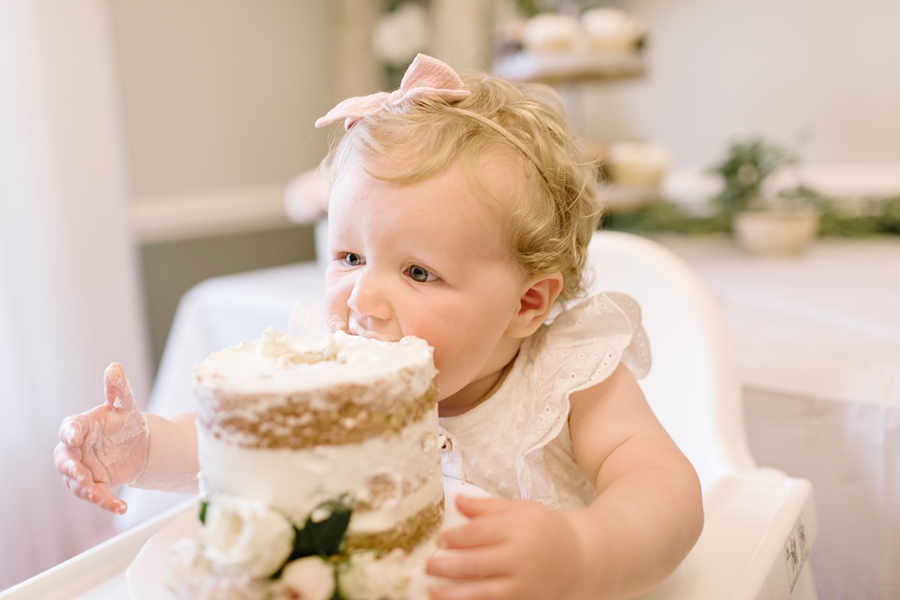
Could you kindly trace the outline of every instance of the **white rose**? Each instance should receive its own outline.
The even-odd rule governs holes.
[[[329,600],[333,597],[335,590],[335,579],[333,566],[322,558],[315,556],[309,556],[288,563],[274,589],[276,600],[288,600],[299,598],[306,600]]]
[[[205,554],[212,564],[215,572],[229,574],[245,574],[253,578],[262,578],[270,576],[284,564],[293,549],[294,531],[292,525],[279,513],[271,509],[264,503],[234,496],[220,495],[210,501],[207,508],[205,523],[200,535]]]

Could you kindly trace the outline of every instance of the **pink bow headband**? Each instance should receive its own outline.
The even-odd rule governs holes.
[[[370,95],[349,98],[342,101],[315,122],[315,127],[321,127],[343,119],[347,131],[358,121],[383,109],[424,100],[440,99],[451,105],[469,97],[472,92],[466,89],[461,78],[449,65],[435,58],[420,53],[415,58],[403,76],[399,89],[389,92],[378,92]],[[500,134],[528,157],[542,176],[546,178],[536,156],[531,150],[497,123],[475,112],[454,106],[457,112],[479,122]]]

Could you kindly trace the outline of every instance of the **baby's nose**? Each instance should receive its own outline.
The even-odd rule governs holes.
[[[370,271],[360,274],[354,284],[353,289],[348,300],[348,307],[354,312],[365,317],[383,320],[390,319],[392,314],[388,290],[386,284]]]

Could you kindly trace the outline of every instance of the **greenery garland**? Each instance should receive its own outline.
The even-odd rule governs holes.
[[[692,214],[676,204],[668,202],[654,204],[627,212],[609,212],[603,219],[602,228],[636,232],[669,232],[693,235],[731,232],[733,215],[745,210],[815,208],[820,214],[819,237],[859,237],[889,234],[900,235],[900,196],[861,199],[849,210],[846,202],[825,195],[807,186],[802,185],[779,191],[775,196],[766,196],[763,184],[768,177],[784,169],[796,166],[801,161],[797,152],[760,138],[732,141],[723,160],[709,169],[709,173],[717,175],[723,179],[723,189],[710,200],[711,215]]]
[[[840,201],[822,196],[813,190],[801,187],[795,193],[802,194],[820,210],[819,237],[865,237],[877,235],[900,235],[900,196],[885,198],[874,198],[863,200],[861,210],[851,215],[841,207]],[[692,214],[672,202],[664,202],[647,206],[628,212],[609,212],[604,215],[600,228],[639,233],[660,233],[667,232],[692,235],[731,233],[732,214],[724,209],[710,216]]]

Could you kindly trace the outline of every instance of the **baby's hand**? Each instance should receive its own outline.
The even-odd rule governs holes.
[[[145,420],[134,399],[132,391],[120,365],[112,363],[104,373],[106,402],[80,415],[67,418],[60,427],[60,441],[54,452],[56,468],[63,476],[65,484],[76,496],[110,511],[121,514],[126,511],[126,503],[114,496],[111,491],[120,486],[136,482],[146,466],[149,449],[149,433]]]
[[[450,551],[439,553],[428,561],[426,573],[456,581],[451,585],[431,590],[431,600],[457,600],[481,598],[502,599],[548,599],[561,600],[573,597],[583,582],[583,557],[575,530],[565,513],[553,510],[533,502],[492,499],[478,499],[461,496],[456,500],[460,512],[471,519],[468,523],[438,535],[438,545]]]

